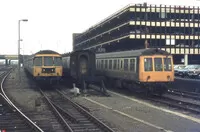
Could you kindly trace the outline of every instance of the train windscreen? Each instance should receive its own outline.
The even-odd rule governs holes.
[[[57,66],[62,66],[62,61],[61,57],[54,57],[54,65]]]
[[[163,69],[162,58],[154,58],[154,67],[155,71],[163,71]]]
[[[42,57],[35,57],[34,60],[34,66],[42,66]]]
[[[164,70],[167,71],[172,71],[172,69],[171,58],[164,58]]]
[[[53,57],[46,57],[45,55],[44,60],[44,66],[53,66]]]
[[[152,60],[152,58],[144,58],[144,63],[145,71],[153,71]]]

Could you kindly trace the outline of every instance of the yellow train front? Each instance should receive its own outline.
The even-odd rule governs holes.
[[[39,81],[41,82],[53,84],[51,83],[54,81],[58,82],[61,79],[63,70],[62,63],[62,58],[60,54],[54,51],[50,50],[42,50],[27,58],[24,62],[24,67],[26,71],[32,75],[34,79]]]
[[[157,49],[142,49],[138,50],[128,51],[115,52],[99,54],[96,54],[96,66],[98,73],[102,74],[108,78],[110,84],[118,85],[116,86],[119,87],[124,87],[122,86],[133,88],[131,89],[137,88],[141,89],[145,89],[149,92],[157,93],[161,95],[161,94],[165,93],[167,89],[167,85],[174,81],[173,56],[168,53],[168,52]]]

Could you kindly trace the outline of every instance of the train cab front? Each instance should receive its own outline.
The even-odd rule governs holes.
[[[41,59],[45,60],[43,61],[37,60],[40,62],[36,63],[37,62],[33,63],[35,64],[34,69],[34,76],[36,79],[37,80],[59,80],[62,76],[63,67],[62,66],[61,57],[54,57],[50,56],[46,56],[42,58]],[[35,59],[34,59],[34,61],[38,61]]]
[[[155,55],[151,56],[142,56],[140,57],[139,68],[139,81],[144,84],[147,85],[154,85],[155,87],[164,85],[169,84],[174,81],[174,76],[173,63],[173,59],[171,55],[166,56],[164,55]]]

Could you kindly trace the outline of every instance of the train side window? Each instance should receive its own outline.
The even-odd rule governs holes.
[[[153,71],[152,60],[152,58],[144,58],[144,65],[145,71]]]
[[[99,69],[99,60],[97,60],[97,69]]]
[[[163,71],[163,69],[162,58],[154,58],[154,65],[155,71]]]
[[[135,66],[136,62],[135,64],[135,59],[130,59],[130,71],[135,71]]]
[[[100,65],[100,59],[99,61],[98,64],[99,62],[98,66],[99,70],[101,68]]]
[[[123,61],[121,59],[121,70],[123,67]]]
[[[116,70],[117,68],[117,60],[114,60],[113,69]]]
[[[101,69],[103,69],[104,64],[104,60],[101,60]]]
[[[172,69],[171,58],[164,58],[164,70],[167,71],[172,71]]]
[[[99,60],[99,69],[101,69],[101,60]]]
[[[119,58],[117,64],[117,69],[121,69],[120,68],[119,66],[120,66],[119,62]]]
[[[105,60],[105,67],[104,65],[105,69],[107,69],[108,61],[109,60]]]
[[[128,71],[128,59],[124,59],[124,71]]]
[[[112,69],[112,60],[109,60],[109,69]]]

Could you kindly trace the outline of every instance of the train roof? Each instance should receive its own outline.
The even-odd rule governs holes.
[[[63,54],[62,57],[64,57],[68,56],[72,54],[76,54],[81,52],[85,52],[83,53],[87,52],[91,54],[95,54],[95,52],[90,50],[79,50],[75,51]]]
[[[59,54],[59,53],[52,50],[41,50],[37,52],[36,51],[35,55],[38,54]]]
[[[108,57],[122,57],[135,56],[139,56],[148,55],[146,56],[151,55],[157,55],[155,54],[164,55],[169,55],[171,54],[167,52],[162,50],[153,48],[148,48],[150,49],[144,49],[134,50],[124,51],[116,52],[104,53],[96,54],[97,59],[98,58],[106,57],[110,58]]]

